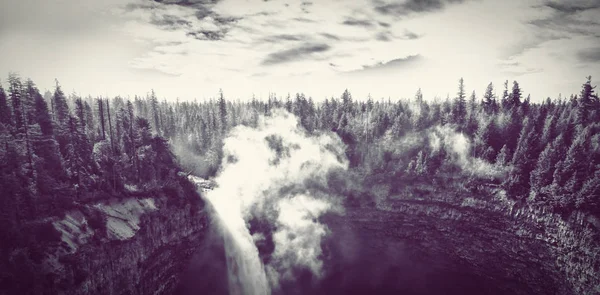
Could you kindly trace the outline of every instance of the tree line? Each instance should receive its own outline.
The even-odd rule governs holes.
[[[579,210],[600,214],[600,104],[589,76],[579,92],[567,98],[548,98],[539,103],[532,102],[529,96],[524,96],[520,85],[515,81],[510,85],[506,80],[499,94],[491,82],[480,97],[474,92],[468,94],[463,79],[459,81],[456,94],[443,99],[425,100],[419,88],[414,98],[395,101],[369,98],[356,100],[347,89],[338,97],[333,97],[317,102],[301,93],[279,97],[273,94],[266,100],[227,100],[221,90],[216,99],[200,102],[159,100],[154,90],[145,96],[131,99],[81,97],[75,94],[67,96],[57,81],[54,91],[42,95],[33,82],[10,73],[4,90],[0,85],[0,188],[3,192],[1,208],[3,221],[14,222],[59,211],[73,203],[94,200],[110,194],[159,186],[179,169],[171,150],[178,151],[180,165],[205,177],[216,175],[222,159],[222,142],[229,130],[238,125],[257,127],[261,115],[269,115],[273,109],[282,108],[298,117],[300,125],[309,133],[336,132],[348,147],[346,153],[352,170],[395,183],[403,179],[431,181],[442,176],[450,176],[456,168],[448,146],[434,149],[423,142],[401,150],[397,143],[414,134],[424,134],[442,126],[465,136],[469,141],[467,154],[508,173],[501,180],[484,180],[502,186],[512,198],[526,202],[548,205],[563,213]]]
[[[0,85],[0,189],[2,193],[0,212],[4,228],[18,228],[19,224],[31,220],[59,214],[71,208],[76,203],[82,203],[114,196],[120,193],[148,190],[172,180],[178,168],[167,141],[163,138],[154,135],[149,120],[136,114],[134,103],[119,98],[110,99],[100,98],[84,98],[74,95],[67,97],[57,81],[54,93],[47,92],[44,96],[30,79],[24,80],[15,74],[9,74],[6,90]],[[156,108],[156,104],[149,103]]]

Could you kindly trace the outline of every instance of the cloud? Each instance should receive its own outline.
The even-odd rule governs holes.
[[[438,152],[443,146],[447,153],[447,161],[457,164],[461,168],[463,173],[493,179],[502,179],[506,172],[506,168],[498,167],[478,158],[472,157],[470,153],[472,142],[463,134],[458,132],[447,126],[437,126],[433,128],[430,128],[427,135],[430,147],[434,153]]]
[[[548,1],[543,5],[547,7],[551,8],[559,12],[567,14],[572,14],[584,11],[590,9],[600,8],[600,2],[596,1],[586,1],[571,0],[567,1]]]
[[[388,31],[383,31],[385,32],[381,32],[376,35],[376,39],[380,41],[390,41],[392,40],[392,36],[390,32]]]
[[[352,73],[361,73],[373,71],[383,71],[399,69],[404,68],[408,66],[415,65],[424,58],[418,54],[416,55],[411,55],[403,58],[399,58],[395,59],[385,62],[378,62],[374,64],[367,65],[363,65],[361,70],[352,71]]]
[[[168,77],[177,77],[181,76],[181,73],[176,73],[166,70],[168,71],[162,70],[164,69],[155,68],[139,67],[135,65],[132,65],[132,71],[135,71],[140,73],[146,76]]]
[[[537,67],[528,67],[520,62],[516,61],[509,60],[503,62],[498,65],[502,72],[512,77],[517,77],[529,74],[544,72],[543,68]]]
[[[185,32],[185,36],[193,38],[197,40],[214,41],[223,39],[235,23],[241,19],[240,17],[224,16],[214,11],[213,6],[217,1],[197,1],[193,0],[169,1],[156,1],[150,4],[138,1],[130,3],[121,8],[121,13],[128,16],[135,15],[142,15],[141,19],[149,19],[149,23],[165,30]]]
[[[321,35],[329,39],[338,41],[342,39],[338,36],[334,34],[326,33],[321,33]]]
[[[443,10],[447,4],[460,3],[467,1],[465,0],[419,0],[393,1],[373,0],[374,6],[374,10],[379,13],[385,15],[392,15],[401,17],[416,13],[425,13]]]
[[[175,30],[188,27],[187,28],[191,27],[191,22],[173,15],[162,15],[160,16],[153,16],[153,18],[150,23],[154,25],[156,25],[169,30]]]
[[[87,1],[64,0],[60,1],[49,1],[23,0],[21,1],[0,1],[0,35],[17,31],[29,31],[42,32],[46,34],[64,38],[68,36],[78,35],[105,29],[111,22],[117,24],[118,20],[112,17],[108,12],[110,8],[121,1],[116,0],[98,1],[91,3]]]
[[[383,31],[376,34],[376,40],[383,41],[387,42],[395,40],[413,40],[418,39],[422,36],[416,34],[416,33],[406,30],[401,34],[403,35],[398,36],[392,33],[391,31],[387,30],[388,31]]]
[[[226,32],[222,31],[216,31],[200,30],[198,31],[190,32],[186,33],[187,36],[191,36],[198,40],[209,40],[214,41],[223,39],[225,36]]]
[[[92,94],[137,94],[153,87],[170,98],[193,99],[197,95],[209,97],[222,88],[234,98],[247,99],[254,93],[273,91],[279,93],[302,91],[319,98],[339,94],[339,90],[350,86],[357,96],[413,96],[417,84],[433,96],[454,92],[454,77],[462,76],[483,88],[491,81],[501,83],[509,72],[530,73],[541,67],[545,72],[524,75],[523,85],[532,85],[532,97],[544,97],[579,88],[580,81],[571,82],[566,76],[584,77],[597,72],[591,48],[599,48],[597,22],[598,8],[582,2],[532,0],[528,1],[497,1],[493,0],[457,1],[376,0],[291,2],[254,0],[184,1],[113,0],[97,1],[60,0],[56,1],[21,0],[0,2],[0,64],[32,78],[42,87],[51,88],[55,76]],[[423,55],[423,60],[409,66],[364,68],[414,54]],[[498,67],[498,62],[509,58],[522,64],[520,70]],[[320,52],[293,50],[308,45],[325,44],[331,48]],[[294,67],[270,65],[288,65],[275,60],[281,56],[283,61],[300,61]],[[291,77],[299,72],[312,72],[310,78]],[[344,73],[356,71],[363,74],[349,79]],[[105,79],[109,88],[98,86],[97,79]],[[543,86],[533,78],[555,81]],[[269,80],[251,75],[269,72]],[[264,62],[271,54],[275,63]],[[18,60],[35,60],[35,63],[23,63]],[[400,79],[405,83],[400,86],[393,84]],[[42,50],[49,47],[58,49],[51,52]],[[230,68],[237,68],[240,72],[232,73]],[[103,55],[102,63],[97,57]]]
[[[270,35],[265,37],[260,41],[265,42],[271,42],[290,41],[305,41],[309,39],[309,36],[308,36],[304,34],[279,34],[275,35]]]
[[[300,46],[293,48],[269,54],[262,62],[263,65],[270,65],[296,61],[309,58],[311,57],[313,53],[318,53],[325,52],[331,49],[330,45],[324,44],[305,44]]]
[[[582,50],[580,50],[577,54],[577,58],[578,58],[580,62],[587,63],[595,63],[600,62],[600,47],[593,47],[595,48],[590,48]]]
[[[600,23],[597,19],[597,15],[600,11],[600,1],[572,0],[568,1],[546,1],[541,5],[535,5],[534,8],[541,9],[547,12],[545,16],[529,21],[529,24],[536,28],[544,36],[551,40],[559,38],[571,38],[577,35],[594,36],[600,39]]]
[[[405,31],[403,36],[405,39],[412,40],[417,39],[421,37],[421,36],[413,32],[406,30]]]
[[[362,27],[369,28],[373,27],[374,25],[370,20],[358,19],[357,19],[350,17],[343,21],[342,24],[350,26],[358,26]]]
[[[579,47],[600,47],[600,24],[597,20],[597,16],[600,11],[600,2],[594,0],[544,1],[535,5],[527,4],[532,12],[521,17],[524,26],[520,30],[520,39],[508,47],[503,55],[504,58],[511,59],[519,58],[532,52],[533,55],[548,54],[553,45],[557,51],[564,51],[559,58],[575,62],[581,57],[580,50],[568,43],[582,42]],[[531,70],[526,72],[540,72]]]

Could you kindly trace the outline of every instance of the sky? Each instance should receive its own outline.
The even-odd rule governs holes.
[[[553,1],[549,0],[197,0],[19,0],[0,2],[0,70],[4,87],[9,71],[31,79],[42,89],[53,90],[57,78],[66,92],[87,96],[146,95],[153,88],[159,97],[169,100],[202,100],[217,97],[220,88],[228,99],[267,98],[271,92],[280,97],[301,92],[317,100],[333,96],[338,97],[347,88],[355,99],[412,98],[420,87],[426,99],[454,97],[458,89],[458,80],[463,77],[468,92],[474,91],[480,96],[491,81],[498,94],[502,93],[504,80],[518,81],[525,95],[530,94],[533,101],[578,93],[587,76],[600,78],[600,0]]]

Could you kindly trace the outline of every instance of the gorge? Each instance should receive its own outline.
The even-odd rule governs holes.
[[[600,188],[600,111],[580,112],[581,104],[548,101],[542,104],[520,103],[500,105],[457,100],[452,103],[426,102],[421,99],[394,102],[354,101],[346,90],[341,99],[316,105],[302,95],[283,101],[232,103],[221,97],[217,102],[161,104],[155,99],[130,101],[97,99],[98,119],[88,103],[77,97],[74,101],[77,118],[69,114],[69,106],[59,86],[51,98],[57,113],[67,116],[54,122],[42,95],[31,84],[30,121],[0,123],[1,229],[0,294],[368,294],[597,294],[600,290],[600,225],[598,199]],[[468,114],[455,113],[456,105],[470,106]],[[111,122],[110,109],[118,109],[114,126]]]

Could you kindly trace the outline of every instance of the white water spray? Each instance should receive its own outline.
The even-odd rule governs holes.
[[[218,185],[214,190],[207,192],[205,197],[213,206],[223,232],[229,277],[230,294],[271,294],[271,288],[278,288],[281,280],[293,280],[293,268],[298,267],[308,268],[315,276],[320,277],[322,268],[320,243],[328,228],[318,222],[318,217],[327,211],[336,210],[341,213],[341,207],[327,197],[323,192],[315,191],[312,186],[327,187],[326,175],[331,168],[347,169],[347,161],[343,155],[344,148],[340,139],[330,134],[310,137],[299,127],[297,118],[287,112],[276,110],[271,117],[261,117],[258,128],[237,126],[224,141],[224,153],[223,164],[215,181]],[[272,237],[275,247],[270,264],[264,267],[247,223],[253,216],[265,219],[276,227]],[[295,187],[290,193],[288,187]]]

